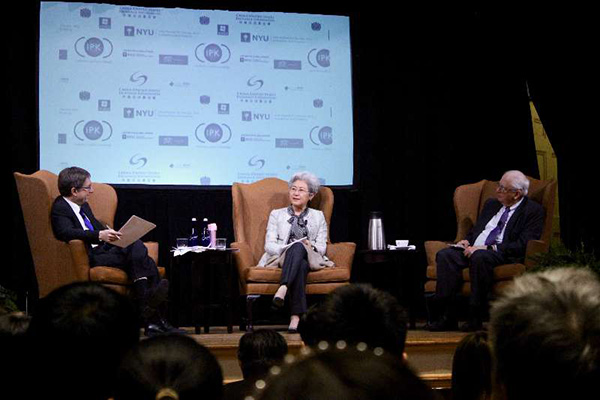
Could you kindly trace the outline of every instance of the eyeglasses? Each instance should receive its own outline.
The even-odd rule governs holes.
[[[520,190],[521,189],[508,188],[500,184],[498,184],[496,190],[501,193],[514,192],[516,192]]]
[[[307,190],[303,188],[299,188],[295,186],[293,186],[288,190],[293,193],[298,193],[303,195],[304,194],[308,193],[308,190]]]
[[[89,192],[93,190],[93,189],[92,185],[88,186],[84,186],[79,188],[81,190],[85,190]]]

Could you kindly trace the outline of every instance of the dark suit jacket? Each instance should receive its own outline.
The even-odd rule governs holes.
[[[53,232],[57,239],[66,242],[76,239],[82,240],[88,245],[100,243],[99,236],[99,231],[107,228],[95,218],[90,206],[86,203],[81,206],[81,208],[88,218],[94,227],[94,231],[84,230],[73,210],[63,197],[60,196],[55,199],[51,209],[51,221]]]
[[[514,262],[522,262],[525,256],[526,247],[529,240],[535,240],[540,239],[543,230],[544,218],[544,211],[541,205],[536,202],[524,197],[522,202],[511,217],[506,227],[503,238],[503,242],[497,246],[497,250],[507,261]],[[502,204],[496,199],[491,199],[486,202],[476,223],[465,239],[473,244],[479,235],[493,216],[502,208]]]

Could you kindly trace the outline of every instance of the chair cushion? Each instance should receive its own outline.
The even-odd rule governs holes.
[[[338,268],[334,267],[332,268],[327,268],[317,271],[310,271],[307,278],[307,284],[316,283],[339,282],[349,281],[350,277],[350,271],[345,268]],[[270,283],[278,283],[281,276],[281,268],[251,267],[248,272],[247,278],[247,282]]]
[[[99,282],[104,284],[123,285],[130,285],[131,283],[127,275],[124,271],[120,269],[115,267],[101,266],[90,268],[90,280],[95,282]],[[159,276],[163,278],[165,277],[166,272],[164,267],[158,267]]]

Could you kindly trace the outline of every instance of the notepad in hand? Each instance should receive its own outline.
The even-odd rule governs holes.
[[[156,225],[137,216],[133,215],[121,228],[119,231],[121,234],[121,238],[117,240],[109,243],[119,247],[124,248],[130,245],[145,235],[156,227]]]

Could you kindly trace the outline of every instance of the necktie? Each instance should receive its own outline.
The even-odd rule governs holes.
[[[505,225],[508,218],[508,216],[510,209],[509,207],[505,207],[505,210],[502,215],[496,227],[491,231],[486,240],[485,243],[486,246],[496,244],[496,241],[498,237]]]
[[[84,223],[86,226],[90,231],[94,231],[94,228],[91,222],[82,210],[80,210],[80,215],[82,216]]]

